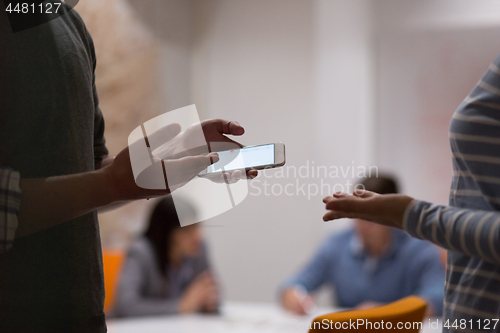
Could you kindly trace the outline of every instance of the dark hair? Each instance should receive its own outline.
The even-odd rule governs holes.
[[[177,213],[177,210],[182,212],[182,216],[189,216],[196,217],[196,212],[193,206],[183,200],[176,198],[175,205],[171,195],[169,195],[159,200],[153,210],[149,219],[149,225],[144,235],[152,244],[157,256],[157,260],[161,273],[165,276],[167,267],[169,264],[169,256],[171,236],[174,231],[181,227]]]
[[[365,187],[365,191],[366,190],[374,192],[381,194],[385,194],[398,193],[398,186],[397,182],[393,177],[387,176],[382,176],[378,177],[371,177],[363,179],[360,183]]]

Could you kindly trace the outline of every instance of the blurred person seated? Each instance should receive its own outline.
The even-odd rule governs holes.
[[[175,206],[172,197],[168,195],[157,203],[151,214],[148,227],[143,236],[135,242],[129,250],[119,283],[116,304],[113,310],[113,316],[144,316],[202,312],[217,312],[219,301],[218,288],[210,267],[199,224],[192,224],[181,228],[176,210],[183,212],[183,216],[191,216],[195,222],[196,210],[187,202],[176,199]]]
[[[367,222],[362,220],[355,220],[353,228],[330,236],[309,263],[296,275],[287,280],[279,289],[280,302],[285,308],[297,314],[306,314],[315,307],[311,294],[325,284],[334,289],[338,306],[342,308],[353,308],[360,309],[374,307],[397,300],[410,295],[420,296],[427,301],[427,316],[440,316],[442,312],[445,272],[444,267],[440,259],[438,248],[430,243],[412,238],[401,230]],[[398,193],[396,181],[390,177],[366,178],[362,183],[367,190],[383,194]]]

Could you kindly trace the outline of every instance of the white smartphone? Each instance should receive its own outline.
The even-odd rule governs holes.
[[[254,169],[256,170],[274,168],[282,166],[285,164],[285,145],[282,143],[272,143],[268,144],[255,146],[250,146],[238,149],[234,149],[217,152],[219,156],[219,161],[211,165],[199,174],[200,177],[207,176],[216,173],[221,173],[226,171],[239,170],[246,169],[244,170]]]

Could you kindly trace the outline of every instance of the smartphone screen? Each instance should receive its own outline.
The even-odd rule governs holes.
[[[268,145],[263,145],[230,150],[218,152],[219,157],[219,161],[211,165],[207,169],[207,173],[219,172],[226,171],[249,168],[266,165],[271,165],[275,163],[275,149],[274,144],[266,144]],[[240,156],[235,158],[239,152]]]

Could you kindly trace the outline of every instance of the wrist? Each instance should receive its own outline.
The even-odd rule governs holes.
[[[98,196],[101,197],[102,206],[106,206],[122,200],[119,192],[114,184],[108,171],[108,167],[105,167],[98,170],[94,171],[96,175],[99,186],[97,193]]]
[[[413,198],[403,195],[398,195],[397,201],[398,200],[396,208],[392,210],[392,214],[391,218],[394,224],[394,227],[396,227],[400,229],[403,229],[403,225],[404,221],[406,208],[407,208],[409,204],[413,201]]]

